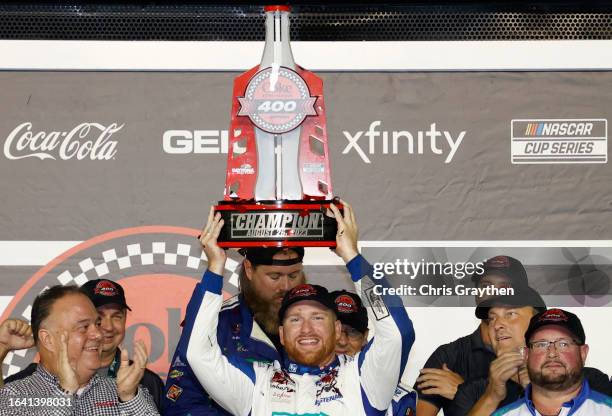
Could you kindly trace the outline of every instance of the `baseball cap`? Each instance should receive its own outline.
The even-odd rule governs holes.
[[[357,294],[344,290],[331,292],[330,295],[335,305],[335,311],[337,316],[341,323],[349,326],[363,334],[368,330],[368,321],[367,312],[360,298]]]
[[[529,343],[532,335],[539,329],[545,326],[554,325],[563,327],[573,334],[581,345],[585,344],[586,338],[584,330],[580,320],[574,313],[560,309],[550,309],[533,316],[531,320],[528,328],[525,334],[525,340]]]
[[[264,265],[287,266],[303,262],[302,261],[304,256],[304,247],[251,247],[249,248],[244,248],[239,250],[239,252],[255,265]],[[287,259],[280,260],[272,258],[278,253],[282,252],[287,250],[294,251],[298,257],[293,259]]]
[[[312,284],[303,284],[298,286],[297,286],[285,294],[279,312],[279,318],[282,323],[285,313],[290,306],[298,302],[308,300],[317,302],[329,309],[335,312],[335,305],[327,289],[323,286]]]
[[[489,311],[492,307],[501,306],[515,306],[519,307],[532,306],[539,312],[546,311],[546,305],[539,293],[529,286],[518,286],[513,288],[514,290],[514,295],[505,295],[492,297],[485,300],[476,307],[475,314],[479,319],[487,319]]]
[[[483,277],[490,274],[496,274],[508,277],[512,282],[512,287],[521,286],[528,286],[528,279],[526,271],[522,263],[518,260],[512,257],[504,255],[499,255],[489,259],[484,263],[482,272],[475,272],[472,276],[472,281],[476,283]]]
[[[105,279],[97,279],[95,280],[91,280],[87,282],[80,287],[81,291],[90,298],[96,308],[110,304],[116,304],[131,311],[131,308],[127,305],[123,288],[118,283]]]

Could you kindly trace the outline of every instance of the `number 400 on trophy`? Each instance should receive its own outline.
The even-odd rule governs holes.
[[[219,246],[226,247],[275,246],[335,246],[336,221],[324,213],[333,199],[330,169],[322,79],[295,64],[291,50],[289,35],[289,6],[265,6],[266,32],[263,56],[260,64],[236,78],[234,83],[224,199],[214,209],[223,216],[225,224],[219,238]]]

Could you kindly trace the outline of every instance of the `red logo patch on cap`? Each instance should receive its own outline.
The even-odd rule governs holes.
[[[569,318],[567,316],[564,312],[564,311],[557,309],[550,309],[542,314],[539,319],[540,322],[544,321],[561,322],[567,322]]]
[[[506,256],[495,256],[487,261],[486,263],[486,267],[493,268],[508,268],[510,265],[510,259]]]
[[[351,296],[347,295],[339,295],[335,300],[336,307],[339,313],[355,313],[359,310],[355,301]]]
[[[317,293],[316,289],[312,286],[307,284],[303,284],[303,285],[298,286],[292,290],[290,296],[289,294],[289,299],[292,299],[298,297],[304,297],[316,295]]]
[[[93,292],[97,295],[108,296],[116,296],[117,294],[117,290],[116,286],[112,282],[108,281],[105,280],[98,283],[95,288]]]

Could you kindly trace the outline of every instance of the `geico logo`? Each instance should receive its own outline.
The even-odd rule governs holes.
[[[165,153],[172,154],[188,154],[192,153],[199,154],[228,154],[228,130],[196,130],[192,131],[186,130],[166,130],[163,135],[163,149]],[[236,153],[242,153],[245,149],[240,149],[236,143],[235,148]]]
[[[429,130],[412,132],[406,131],[380,131],[376,128],[381,126],[381,121],[372,121],[367,131],[358,131],[354,133],[342,131],[348,143],[342,153],[346,154],[353,150],[357,153],[364,162],[369,164],[371,161],[368,155],[379,154],[398,154],[402,153],[415,154],[423,154],[428,150],[437,155],[446,155],[444,161],[445,165],[451,162],[467,131],[462,131],[454,137],[448,130],[441,131],[436,128],[436,123],[431,123]],[[359,142],[363,137],[366,142],[363,148]]]

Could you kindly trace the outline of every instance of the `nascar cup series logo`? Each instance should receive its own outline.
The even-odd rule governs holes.
[[[576,163],[607,163],[607,119],[525,119],[511,121],[511,154],[513,164],[553,164]]]
[[[269,133],[280,134],[288,132],[299,126],[308,115],[317,115],[314,106],[317,97],[311,97],[306,82],[295,72],[284,67],[278,69],[268,68],[257,73],[250,81],[246,90],[245,97],[238,97],[241,106],[238,116],[248,116],[255,126]]]
[[[238,239],[242,238],[249,239],[254,237],[267,238],[265,237],[276,238],[283,237],[289,239],[293,238],[316,237],[324,237],[324,220],[322,212],[310,212],[307,214],[300,212],[253,212],[251,213],[231,213],[231,220],[232,224],[231,233],[231,237]]]

